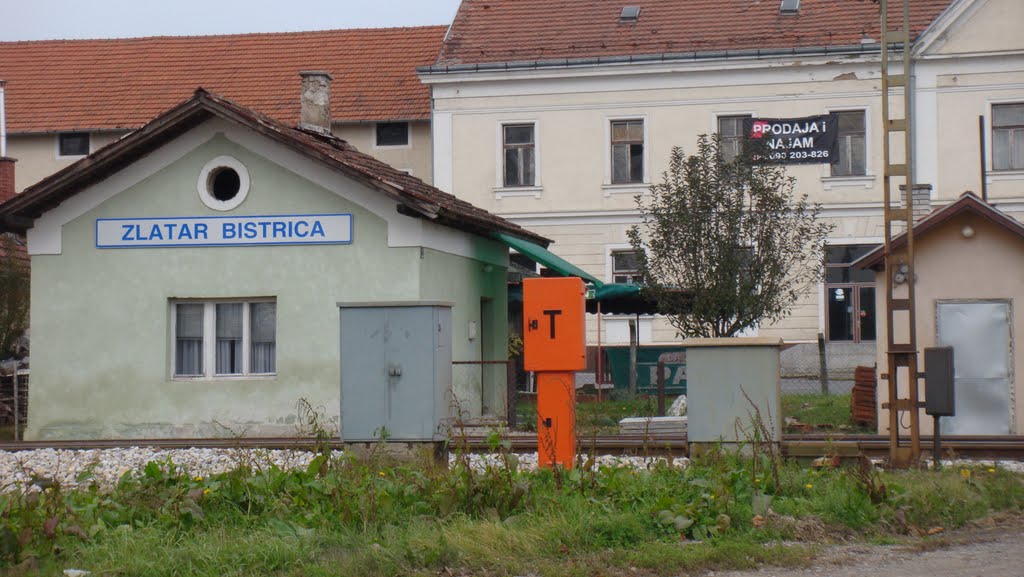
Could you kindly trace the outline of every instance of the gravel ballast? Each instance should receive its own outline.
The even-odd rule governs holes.
[[[15,452],[0,452],[0,490],[4,491],[31,486],[37,479],[50,479],[65,488],[86,487],[94,483],[102,489],[111,489],[126,472],[141,474],[148,462],[173,463],[184,475],[205,477],[231,471],[245,465],[256,471],[275,466],[284,470],[305,469],[315,456],[314,452],[299,450],[235,449],[160,449],[141,447],[82,450],[41,449]],[[594,466],[601,467],[648,469],[660,464],[682,468],[688,467],[689,459],[682,457],[677,458],[603,455],[595,458]],[[944,466],[968,466],[999,467],[1015,473],[1024,473],[1024,462],[1012,461],[945,461]],[[474,469],[481,471],[488,467],[504,467],[504,458],[498,454],[471,454],[466,456]],[[515,454],[519,470],[536,470],[538,458],[536,452]],[[449,463],[454,464],[462,456],[450,454]]]

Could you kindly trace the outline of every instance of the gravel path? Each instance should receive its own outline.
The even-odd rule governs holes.
[[[1024,515],[1019,513],[988,519],[965,529],[924,539],[910,540],[905,544],[894,546],[872,546],[868,545],[838,546],[827,549],[814,565],[806,569],[763,568],[755,571],[709,573],[717,577],[863,577],[868,575],[883,577],[1024,577]]]

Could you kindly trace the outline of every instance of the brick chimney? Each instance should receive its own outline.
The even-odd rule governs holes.
[[[915,222],[931,213],[932,209],[931,202],[931,198],[932,184],[916,184],[913,188],[913,218]],[[906,206],[906,185],[900,185],[901,201],[901,206]]]
[[[6,157],[0,157],[0,203],[1,203],[15,196],[15,159]]]
[[[301,79],[301,108],[299,128],[326,134],[331,134],[330,96],[330,88],[333,77],[327,71],[299,71]]]

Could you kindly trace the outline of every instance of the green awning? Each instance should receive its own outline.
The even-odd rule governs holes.
[[[495,238],[505,244],[546,267],[559,273],[564,276],[571,276],[580,277],[585,281],[599,287],[603,285],[601,281],[543,247],[535,243],[503,233],[495,233]]]

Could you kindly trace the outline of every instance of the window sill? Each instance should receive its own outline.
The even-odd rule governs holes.
[[[58,154],[56,157],[57,160],[66,160],[75,161],[80,160],[87,157],[89,154],[81,155],[62,155]]]
[[[862,187],[866,189],[871,189],[874,185],[876,177],[873,175],[862,175],[858,176],[836,176],[822,177],[821,180],[825,190],[829,190],[833,188],[852,187]]]
[[[278,374],[253,374],[249,375],[218,375],[210,377],[206,376],[171,376],[171,382],[220,382],[243,381],[269,381],[277,379]]]
[[[497,187],[493,189],[495,199],[500,200],[505,197],[531,197],[539,199],[542,196],[543,188],[539,186],[527,186],[525,187]]]
[[[640,194],[644,195],[648,194],[651,186],[651,183],[631,183],[627,184],[605,184],[601,186],[605,197],[609,197],[613,194],[628,194],[635,195]]]
[[[411,149],[411,143],[390,145],[386,144],[376,144],[372,145],[374,150],[398,150]]]
[[[986,182],[1020,181],[1024,180],[1024,170],[1002,170],[998,171],[989,171],[986,176]]]

